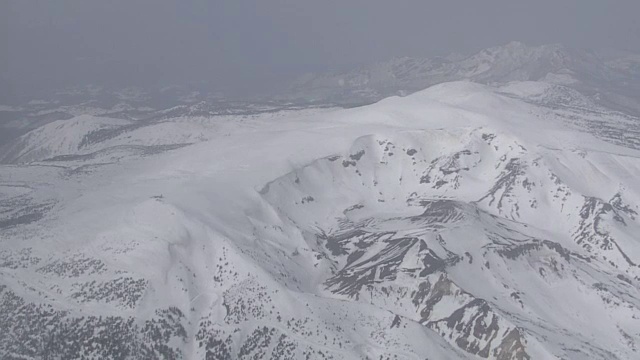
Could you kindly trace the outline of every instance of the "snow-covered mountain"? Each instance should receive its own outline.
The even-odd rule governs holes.
[[[404,95],[447,81],[469,80],[482,83],[505,83],[511,81],[541,81],[570,86],[587,94],[596,97],[609,105],[629,111],[640,112],[638,94],[640,87],[637,63],[638,55],[627,55],[606,60],[590,51],[571,49],[558,44],[551,45],[529,46],[519,42],[511,42],[505,45],[486,49],[467,57],[452,56],[441,58],[398,58],[388,61],[365,65],[345,72],[333,72],[321,74],[306,74],[293,83],[287,96],[293,98],[331,101],[344,104],[357,104],[371,102],[392,95]]]
[[[640,320],[640,121],[636,117],[610,109],[573,88],[551,82],[517,81],[488,85],[469,82],[443,83],[404,97],[394,97],[353,109],[323,108],[275,110],[253,114],[203,116],[180,113],[142,122],[85,116],[48,124],[23,135],[4,153],[0,173],[0,348],[4,359],[148,359],[632,359],[639,356]],[[504,73],[504,79],[528,80],[519,74],[535,72],[533,67]],[[512,62],[488,51],[483,55],[507,63]],[[495,70],[474,68],[477,77]]]

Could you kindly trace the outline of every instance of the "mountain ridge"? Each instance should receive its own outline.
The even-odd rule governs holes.
[[[624,57],[619,60],[607,60],[591,51],[571,49],[559,44],[530,46],[514,41],[504,45],[485,49],[475,54],[450,60],[442,57],[426,58],[399,58],[367,65],[345,72],[331,72],[323,74],[308,74],[293,82],[284,98],[299,98],[317,101],[322,99],[346,104],[369,103],[391,95],[404,95],[440,83],[460,80],[464,79],[484,83],[503,83],[511,81],[544,81],[573,87],[591,96],[601,92],[600,96],[609,98],[609,105],[615,105],[628,110],[639,110],[631,103],[638,102],[634,92],[638,87],[637,81],[621,86],[625,79],[638,79],[634,75],[633,56]]]
[[[404,97],[390,97],[371,105],[348,109],[303,109],[252,116],[175,117],[131,129],[125,122],[90,144],[91,149],[67,147],[63,153],[0,166],[0,303],[0,347],[10,358],[81,357],[200,359],[269,358],[398,358],[543,359],[552,358],[627,359],[637,355],[640,309],[640,248],[637,244],[640,164],[636,118],[601,106],[567,86],[531,82],[486,85],[462,81],[440,84]],[[115,161],[85,156],[85,152],[159,143],[172,147],[144,155],[126,152]],[[22,144],[33,152],[40,145],[55,149],[71,140],[48,131],[49,137]],[[87,131],[72,131],[74,144],[81,144]],[[197,135],[186,145],[176,129]]]

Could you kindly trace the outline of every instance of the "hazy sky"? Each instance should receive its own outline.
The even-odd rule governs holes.
[[[270,83],[275,78],[304,71],[387,59],[396,56],[418,56],[443,55],[452,52],[466,53],[516,40],[531,44],[560,43],[574,47],[627,49],[640,52],[640,0],[386,0],[180,0],[0,0],[0,47],[1,95],[43,87],[90,83],[105,83],[117,85],[168,83],[203,80],[226,86]]]

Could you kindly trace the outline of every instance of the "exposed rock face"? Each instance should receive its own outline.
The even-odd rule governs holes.
[[[544,154],[533,154],[517,141],[484,129],[475,129],[459,137],[467,140],[459,145],[463,150],[449,147],[446,154],[432,153],[413,144],[422,136],[418,133],[402,139],[361,138],[354,144],[348,167],[340,166],[336,158],[321,159],[272,183],[263,195],[298,226],[317,235],[311,245],[334,265],[333,274],[323,283],[330,294],[359,302],[372,304],[422,324],[465,352],[483,358],[510,359],[530,359],[529,347],[554,340],[543,334],[551,328],[578,332],[532,308],[526,301],[537,302],[536,293],[548,293],[550,284],[574,280],[585,285],[592,281],[577,274],[584,272],[620,272],[638,279],[638,268],[622,247],[617,247],[609,229],[636,226],[636,210],[621,204],[619,193],[608,202],[582,195],[572,189],[557,176],[553,167],[543,162]],[[510,299],[506,304],[497,297],[484,298],[464,289],[467,278],[474,278],[475,286],[495,287],[496,294],[509,289]],[[514,263],[521,263],[517,267],[536,274],[540,284],[533,287],[511,270]],[[564,217],[563,225],[554,227],[552,238],[541,232],[550,217]],[[310,194],[316,202],[307,209],[300,203],[290,202],[300,194]],[[393,160],[389,155],[396,149],[416,148],[409,157]],[[443,136],[424,134],[431,142],[429,149],[437,148]],[[341,193],[344,210],[325,199],[334,199],[333,192]],[[324,227],[306,213],[312,211],[327,220]],[[572,300],[551,295],[553,304]],[[631,236],[619,234],[627,244],[634,241]],[[522,321],[533,313],[540,319]],[[362,199],[359,203],[348,206],[350,199]],[[468,179],[482,182],[479,187]]]

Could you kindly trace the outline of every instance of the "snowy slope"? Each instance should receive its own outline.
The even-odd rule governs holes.
[[[151,123],[108,135],[86,148],[77,146],[92,130],[74,124],[76,138],[48,128],[38,140],[58,159],[0,166],[0,347],[6,359],[58,357],[64,358],[311,359],[631,359],[637,357],[640,337],[640,205],[640,126],[636,118],[602,107],[569,87],[537,82],[511,82],[497,87],[457,81],[438,85],[405,97],[394,97],[360,108],[291,111],[253,117],[232,116],[215,121],[186,117]],[[130,146],[159,145],[182,145],[146,156],[128,156],[111,163],[85,156],[79,168],[78,155]],[[24,149],[35,149],[35,142],[25,141]]]
[[[87,138],[96,133],[126,125],[128,122],[117,119],[99,118],[88,115],[83,115],[67,120],[61,120],[55,121],[40,127],[24,135],[18,139],[6,149],[3,156],[3,160],[17,161],[15,160],[27,161],[66,154],[74,154],[80,151],[84,147],[87,142]]]

